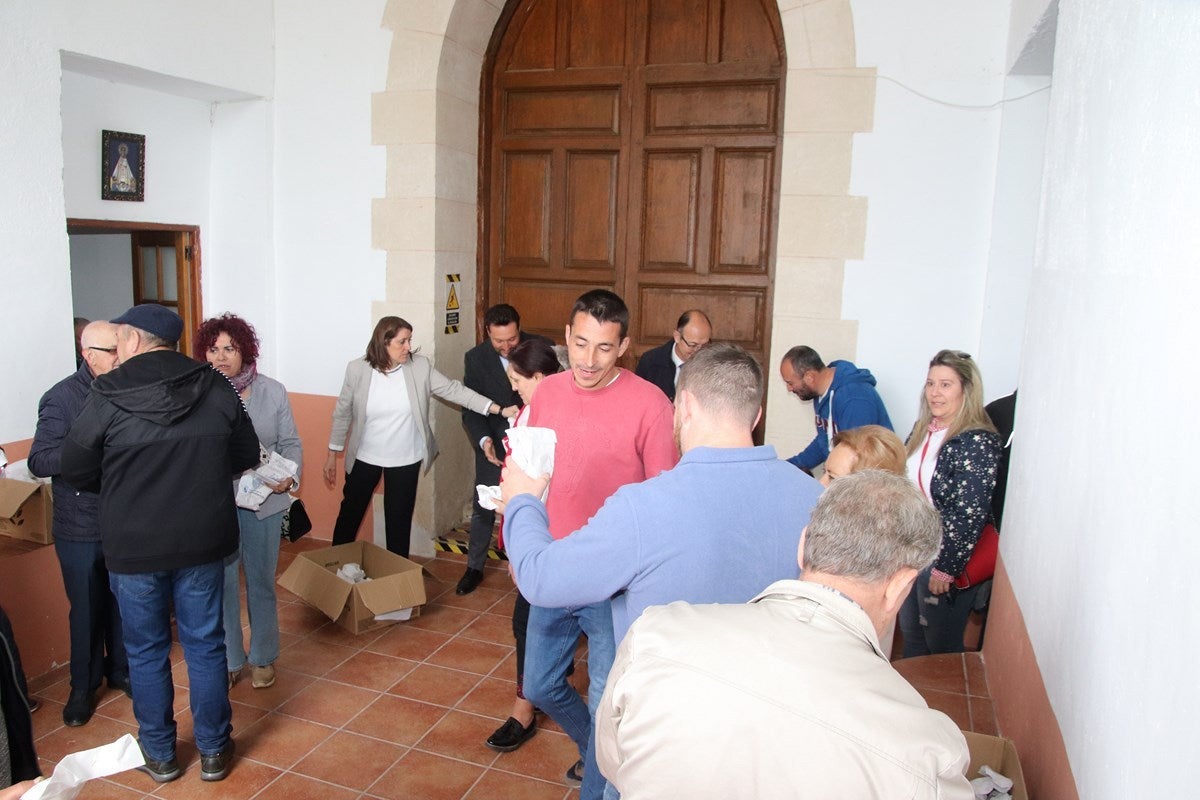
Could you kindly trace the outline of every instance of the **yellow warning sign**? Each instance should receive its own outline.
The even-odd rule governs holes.
[[[460,309],[460,304],[457,295],[455,286],[451,284],[446,304],[446,310],[451,311]]]

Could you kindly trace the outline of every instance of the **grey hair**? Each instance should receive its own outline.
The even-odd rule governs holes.
[[[683,365],[680,371],[676,389],[677,396],[684,391],[691,393],[706,411],[730,417],[753,428],[761,407],[763,395],[763,373],[758,363],[740,346],[729,343],[715,343],[701,349]]]
[[[821,497],[812,512],[804,542],[803,563],[804,569],[879,584],[906,567],[921,571],[933,563],[941,547],[942,526],[939,514],[909,479],[881,470],[865,470],[835,480]]]

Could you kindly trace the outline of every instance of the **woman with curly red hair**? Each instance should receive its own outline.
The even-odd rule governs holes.
[[[278,658],[280,641],[275,588],[275,579],[283,515],[291,503],[288,492],[298,484],[303,451],[284,385],[256,371],[260,343],[253,327],[239,316],[227,313],[204,321],[198,330],[193,345],[193,357],[207,362],[228,378],[241,397],[264,450],[277,453],[296,464],[296,475],[271,486],[273,491],[256,510],[239,507],[240,551],[225,568],[224,609],[225,636],[230,686],[236,681],[248,659],[253,688],[267,688],[275,682],[274,662]],[[245,573],[251,647],[247,655],[241,628],[238,583],[239,562]]]

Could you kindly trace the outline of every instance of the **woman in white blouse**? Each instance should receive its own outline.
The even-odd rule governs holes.
[[[438,452],[428,420],[431,394],[484,414],[500,413],[509,418],[518,412],[516,405],[504,408],[437,371],[427,359],[411,351],[412,325],[397,316],[386,316],[376,324],[364,357],[349,362],[333,416],[329,450],[323,469],[323,478],[330,489],[335,484],[336,454],[344,449],[346,477],[343,498],[333,533],[333,544],[353,542],[381,475],[384,480],[384,510],[387,549],[407,558],[419,474],[428,470]]]

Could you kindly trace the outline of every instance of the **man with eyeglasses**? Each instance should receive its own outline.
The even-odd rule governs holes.
[[[692,309],[684,312],[679,318],[672,339],[663,344],[644,353],[639,360],[635,370],[637,375],[659,387],[673,402],[680,368],[702,348],[710,342],[712,337],[712,328],[710,320],[702,310]]]
[[[82,363],[76,371],[44,393],[39,404],[37,427],[28,460],[29,471],[36,476],[52,478],[54,544],[70,606],[69,619],[70,643],[70,694],[62,714],[66,726],[81,726],[92,718],[102,679],[106,679],[109,687],[131,694],[126,653],[122,638],[121,618],[111,587],[102,550],[98,516],[99,498],[95,492],[77,490],[59,477],[62,447],[69,429],[83,407],[93,380],[117,367],[116,326],[106,321],[95,321],[84,326],[79,341]]]
[[[841,431],[872,424],[894,430],[883,402],[875,387],[877,381],[870,371],[845,360],[836,360],[826,364],[812,347],[796,346],[787,351],[781,362],[780,373],[789,392],[794,394],[802,401],[813,401],[817,434],[804,450],[787,460],[794,465],[809,473],[828,459],[834,435]]]

